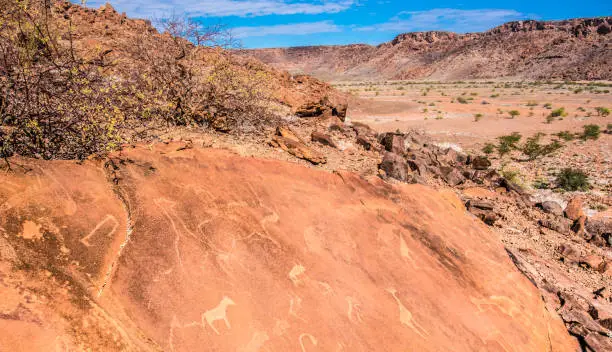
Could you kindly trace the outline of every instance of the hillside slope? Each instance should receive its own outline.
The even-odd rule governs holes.
[[[554,22],[529,21],[511,22],[482,33],[457,34],[446,32],[422,32],[402,34],[390,42],[375,47],[367,45],[323,46],[244,50],[242,55],[251,55],[277,68],[291,72],[311,74],[325,80],[364,80],[409,79],[453,80],[466,79],[497,79],[501,78],[526,79],[612,80],[612,36],[611,31],[612,17],[590,19],[577,19]]]
[[[495,234],[467,214],[459,199],[445,198],[432,189],[415,185],[390,186],[377,179],[367,181],[349,173],[333,174],[283,162],[239,157],[226,151],[185,147],[175,143],[131,148],[106,160],[84,162],[12,160],[22,170],[0,175],[0,330],[0,349],[12,351],[85,350],[192,351],[197,349],[244,351],[270,350],[421,351],[576,351],[576,347],[559,318],[547,310],[538,291],[514,266]]]

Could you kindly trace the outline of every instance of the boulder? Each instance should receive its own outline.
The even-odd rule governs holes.
[[[538,222],[540,226],[544,227],[562,234],[567,234],[569,233],[571,228],[570,224],[562,219],[543,219]]]
[[[564,211],[566,217],[571,220],[575,221],[579,219],[583,216],[584,216],[584,212],[582,208],[583,206],[583,201],[582,197],[576,196],[569,201]]]
[[[332,138],[331,136],[321,132],[315,131],[314,130],[311,134],[311,140],[318,143],[335,148],[337,148],[338,147],[336,143]]]
[[[380,136],[380,144],[384,146],[385,150],[399,155],[403,155],[406,152],[405,137],[403,134],[393,133],[386,133],[381,135]]]
[[[409,168],[407,163],[405,159],[399,155],[392,152],[386,152],[380,165],[379,164],[379,169],[384,171],[387,176],[404,182],[408,181],[409,173]]]
[[[362,146],[365,150],[369,150],[368,151],[372,149],[372,142],[365,137],[361,135],[358,135],[356,139],[356,144]]]
[[[488,170],[491,166],[492,165],[490,160],[485,156],[477,156],[471,160],[471,164],[474,169],[479,170]]]
[[[442,166],[444,167],[440,167],[440,172],[442,176],[442,177],[449,185],[454,187],[455,186],[459,185],[465,182],[466,178],[463,175],[457,168],[448,166]]]
[[[559,203],[552,201],[545,201],[541,203],[537,203],[536,206],[541,209],[546,213],[551,214],[558,216],[563,216],[564,212],[562,207]]]
[[[577,345],[553,310],[547,310],[536,287],[518,271],[496,236],[455,207],[432,188],[418,185],[390,185],[377,179],[368,180],[349,172],[331,173],[293,163],[240,156],[230,151],[196,147],[177,151],[178,143],[139,146],[114,153],[109,157],[132,162],[117,163],[119,184],[110,183],[99,161],[69,162],[18,159],[30,172],[0,173],[0,198],[10,199],[11,207],[0,207],[0,236],[10,242],[24,264],[15,268],[0,258],[0,349],[8,351],[177,351],[337,351],[456,351],[576,351]],[[24,221],[35,222],[46,231],[43,240],[21,238]],[[155,166],[155,175],[146,174],[147,165]]]
[[[274,147],[278,147],[291,154],[298,158],[306,160],[314,164],[323,164],[327,162],[326,156],[321,155],[307,146],[305,144],[286,137],[278,136],[273,136],[272,140],[270,141],[270,145]]]
[[[358,136],[371,137],[376,138],[378,135],[376,131],[374,130],[368,125],[364,123],[356,122],[352,122],[351,127],[355,132]]]

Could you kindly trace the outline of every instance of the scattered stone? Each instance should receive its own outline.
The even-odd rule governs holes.
[[[361,145],[365,150],[372,150],[372,143],[366,138],[364,136],[358,135],[356,139],[356,143],[357,145]]]
[[[588,268],[592,269],[596,271],[603,271],[605,263],[602,257],[597,255],[592,254],[581,258],[579,264]]]
[[[351,128],[352,126],[352,128],[358,136],[371,137],[376,137],[377,135],[376,131],[372,129],[369,125],[363,123],[357,122],[352,122]]]
[[[593,235],[604,237],[610,237],[612,234],[612,218],[598,218],[592,217],[587,220],[586,225],[586,231]]]
[[[339,148],[335,142],[330,135],[325,134],[317,131],[313,131],[311,135],[311,140],[318,143],[335,148]]]
[[[491,166],[492,164],[490,160],[485,156],[477,156],[471,160],[471,164],[474,169],[479,170],[488,170]]]
[[[584,216],[584,212],[582,208],[583,206],[583,199],[580,197],[573,197],[568,203],[564,211],[566,217],[571,220],[575,221],[579,219],[580,219],[580,217]]]
[[[458,169],[453,167],[449,167],[443,166],[444,167],[440,167],[440,171],[444,180],[451,186],[456,186],[461,184],[465,182],[466,179]]]
[[[291,128],[284,126],[278,126],[276,129],[276,134],[277,136],[281,136],[285,138],[293,141],[299,143],[305,143]]]
[[[540,226],[544,227],[562,234],[568,234],[570,231],[570,224],[566,222],[561,219],[556,220],[558,219],[552,220],[543,219],[538,222]]]
[[[568,244],[561,244],[557,249],[560,255],[560,259],[564,262],[566,263],[575,264],[579,263],[581,257],[579,252],[572,246]]]
[[[493,212],[488,210],[484,210],[479,208],[473,207],[469,207],[468,211],[477,217],[486,224],[490,226],[493,226],[497,220],[497,215]]]
[[[409,167],[412,171],[416,171],[420,176],[425,176],[427,169],[425,162],[421,160],[412,160],[408,159],[407,162]]]
[[[572,227],[572,231],[581,236],[588,237],[587,239],[588,240],[592,239],[588,236],[588,234],[585,229],[585,224],[587,217],[583,215],[579,219],[575,221]]]
[[[544,202],[536,204],[537,207],[541,209],[546,213],[551,214],[558,216],[563,216],[564,212],[562,206],[556,202],[552,201],[544,201]]]
[[[493,210],[494,208],[494,206],[492,202],[484,200],[470,200],[469,203],[469,207],[473,207],[484,210]]]

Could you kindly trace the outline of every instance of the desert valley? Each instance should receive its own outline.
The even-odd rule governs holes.
[[[218,44],[226,33],[218,27],[205,29],[186,18],[154,25],[148,20],[131,18],[108,4],[95,9],[63,1],[0,1],[0,351],[612,351],[612,17],[506,23],[484,32],[461,34],[439,31],[406,33],[377,46],[363,44],[239,50]]]

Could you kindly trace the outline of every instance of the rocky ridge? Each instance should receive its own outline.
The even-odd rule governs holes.
[[[560,21],[524,21],[510,22],[482,33],[460,34],[436,31],[400,34],[390,42],[376,46],[362,45],[280,48],[246,50],[241,54],[253,56],[277,68],[291,72],[311,74],[322,79],[340,81],[347,80],[426,79],[443,81],[469,79],[539,79],[612,80],[612,72],[608,63],[612,58],[610,51],[612,17],[601,18],[575,19]]]

